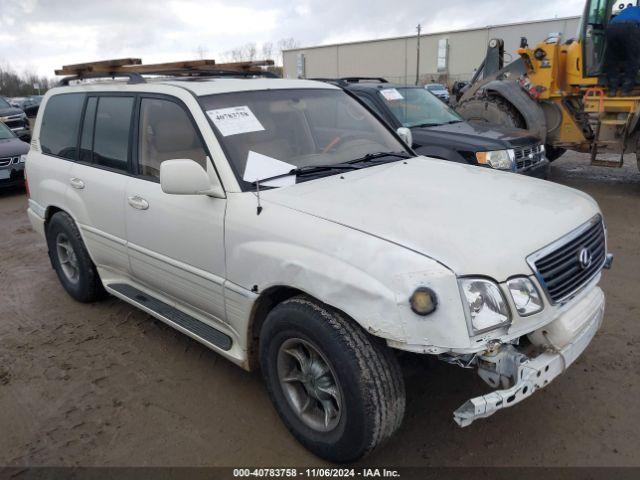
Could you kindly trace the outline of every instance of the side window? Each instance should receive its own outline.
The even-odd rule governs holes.
[[[93,163],[112,168],[122,170],[128,170],[128,158],[130,131],[134,99],[133,97],[99,97],[96,113],[93,147]]]
[[[46,105],[41,126],[40,141],[42,152],[48,154],[75,160],[76,156],[77,140],[81,113],[84,101],[84,94],[63,94],[52,96],[48,101]]]
[[[139,126],[138,167],[138,174],[153,178],[159,179],[160,165],[163,161],[173,159],[192,159],[206,169],[206,153],[195,128],[183,108],[175,102],[159,99],[143,98],[141,102]]]
[[[90,97],[87,101],[82,130],[80,145],[79,160],[85,162],[92,162],[93,136],[96,113],[97,101],[97,97]]]

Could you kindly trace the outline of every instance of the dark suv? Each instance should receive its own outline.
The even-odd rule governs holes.
[[[25,140],[29,140],[31,135],[29,122],[27,116],[23,110],[13,106],[4,98],[0,96],[0,122],[3,123],[21,139]]]
[[[544,145],[528,131],[519,129],[508,129],[499,126],[471,123],[466,121],[426,89],[420,87],[392,84],[381,78],[350,77],[338,79],[321,79],[335,84],[354,95],[370,109],[395,129],[405,127],[411,129],[414,152],[422,155],[475,165],[481,165],[496,169],[512,171],[541,178],[546,178],[550,164],[545,155]]]

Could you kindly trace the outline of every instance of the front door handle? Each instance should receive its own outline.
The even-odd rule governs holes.
[[[143,198],[139,196],[135,195],[136,196],[129,196],[128,198],[128,202],[130,206],[136,209],[141,210],[145,210],[149,208],[149,203]]]
[[[73,188],[78,189],[83,189],[85,188],[85,184],[84,183],[81,179],[75,177],[70,179],[70,184]]]

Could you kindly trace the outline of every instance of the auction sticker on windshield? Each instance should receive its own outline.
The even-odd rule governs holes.
[[[266,130],[247,105],[227,108],[211,110],[206,112],[224,137],[243,133],[247,133]]]
[[[403,100],[404,98],[397,89],[393,88],[389,88],[391,89],[384,89],[379,92],[384,96],[386,100],[390,101],[399,100]]]
[[[292,185],[296,183],[296,175],[287,175],[290,171],[296,168],[296,166],[273,158],[253,151],[249,151],[243,179],[248,182],[254,182],[275,176],[286,175],[286,176],[261,183],[262,186],[276,187],[280,187]]]

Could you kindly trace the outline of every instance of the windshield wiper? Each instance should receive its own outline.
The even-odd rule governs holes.
[[[386,157],[392,157],[401,159],[405,159],[412,158],[411,156],[403,152],[378,152],[374,153],[370,153],[346,163],[351,165],[359,163],[371,162],[372,161]]]
[[[281,174],[269,177],[261,178],[253,182],[252,185],[254,185],[294,175],[297,176],[302,176],[333,170],[353,170],[362,168],[351,164],[339,163],[340,164],[311,165],[295,168],[286,173]]]
[[[310,165],[294,169],[290,173],[299,176],[316,173],[324,171],[334,170],[353,170],[361,168],[357,166],[346,163],[337,163],[339,164],[327,165]]]
[[[425,123],[421,124],[414,125],[410,128],[420,128],[436,126],[441,125],[441,123]]]

